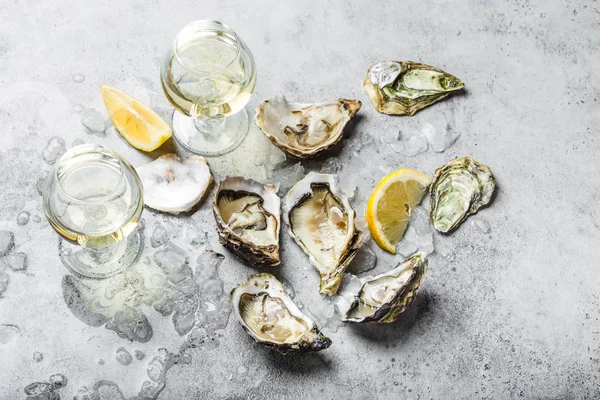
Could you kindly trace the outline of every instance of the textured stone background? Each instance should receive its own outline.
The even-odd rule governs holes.
[[[196,351],[191,365],[177,365],[169,371],[163,399],[204,398],[360,398],[589,398],[599,396],[599,300],[600,186],[598,182],[600,72],[600,5],[599,1],[449,0],[386,2],[360,1],[120,1],[1,1],[0,8],[0,115],[2,144],[0,152],[0,228],[14,231],[18,249],[29,254],[28,274],[11,273],[11,284],[0,300],[0,324],[20,325],[18,338],[0,340],[0,399],[24,398],[23,386],[60,372],[70,379],[62,397],[71,399],[77,388],[116,375],[127,397],[136,393],[135,366],[97,365],[97,358],[114,359],[114,350],[127,343],[104,328],[90,328],[72,316],[63,302],[59,283],[66,271],[58,259],[55,234],[44,220],[17,227],[16,216],[21,209],[43,217],[35,182],[48,167],[40,156],[51,136],[63,137],[69,148],[74,140],[106,144],[138,165],[172,147],[172,143],[149,157],[130,148],[111,127],[104,138],[89,134],[72,108],[77,103],[103,111],[99,88],[103,82],[137,95],[167,117],[170,109],[160,90],[159,73],[161,58],[180,28],[195,19],[215,18],[235,28],[254,53],[258,71],[257,87],[248,107],[252,109],[264,98],[278,94],[306,102],[344,97],[363,100],[362,117],[332,154],[342,159],[341,179],[353,180],[359,188],[354,204],[361,211],[374,185],[384,175],[381,169],[415,168],[429,174],[452,157],[468,155],[491,166],[499,183],[495,202],[477,216],[488,221],[492,230],[486,235],[468,222],[453,235],[435,237],[436,244],[453,248],[457,258],[452,264],[434,253],[417,302],[394,324],[383,326],[351,326],[328,332],[334,344],[321,354],[285,358],[255,345],[232,318],[216,349]],[[360,86],[368,66],[384,59],[409,59],[435,65],[465,80],[467,90],[410,118],[376,114]],[[452,127],[462,135],[445,153],[426,152],[414,157],[403,157],[377,139],[388,130],[414,130],[440,112],[451,116]],[[301,250],[283,233],[283,263],[277,274],[288,279],[305,302],[318,302],[317,277]],[[245,143],[235,153],[209,161],[216,178],[239,173],[263,179],[247,154],[251,151],[274,151],[254,125]],[[219,249],[208,203],[181,222],[208,232],[211,247]],[[252,271],[227,253],[220,273],[227,291]],[[350,148],[369,135],[376,139],[355,157]],[[166,218],[145,210],[146,227]],[[379,254],[379,270],[400,260]],[[151,351],[171,342],[157,333]],[[33,350],[44,353],[44,362],[32,363]],[[321,159],[305,165],[308,170],[319,169]],[[86,75],[83,83],[73,82],[76,72]],[[103,345],[85,342],[96,334]],[[87,345],[89,352],[71,351]]]

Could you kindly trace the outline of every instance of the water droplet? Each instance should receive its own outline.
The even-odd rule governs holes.
[[[8,231],[0,231],[0,256],[4,256],[5,255],[13,248],[14,244],[14,235],[12,232]]]
[[[83,111],[81,119],[82,124],[88,129],[93,132],[102,133],[106,130],[106,122],[103,117],[101,113],[94,109],[88,108]]]
[[[36,362],[41,362],[43,359],[43,354],[39,352],[34,352],[33,355],[33,360]]]
[[[4,256],[4,260],[9,267],[14,271],[23,271],[27,269],[28,263],[28,259],[26,254],[21,252],[11,254]]]
[[[34,215],[32,218],[32,220],[36,223],[40,223],[41,221],[41,217],[38,215]]]
[[[26,225],[29,222],[30,218],[30,213],[26,211],[21,211],[17,216],[17,225],[22,226]]]
[[[47,164],[51,165],[55,164],[56,160],[66,152],[66,144],[63,138],[57,137],[53,137],[49,139],[49,140],[45,148],[42,153],[42,157]]]
[[[472,225],[473,225],[479,229],[482,233],[486,234],[490,232],[491,228],[489,222],[482,218],[478,217],[473,219],[472,220]]]
[[[81,104],[77,104],[73,106],[73,110],[78,113],[80,113],[85,110],[85,106],[84,106]]]
[[[116,360],[121,364],[126,366],[127,365],[131,364],[131,363],[133,359],[131,355],[125,348],[121,347],[116,351]]]
[[[76,73],[78,74],[73,75],[73,81],[77,83],[81,83],[85,81],[85,75],[81,73]]]

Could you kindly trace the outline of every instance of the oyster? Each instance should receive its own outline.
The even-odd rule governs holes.
[[[287,194],[284,209],[284,219],[288,225],[290,233],[301,248],[307,253],[310,261],[320,273],[320,282],[319,293],[329,296],[336,293],[342,278],[344,271],[362,244],[362,232],[355,227],[355,212],[347,198],[338,187],[333,176],[326,174],[319,174],[311,172],[303,179],[294,185]]]
[[[315,156],[336,144],[342,137],[344,126],[361,107],[361,102],[357,100],[341,99],[327,103],[311,104],[289,103],[284,96],[276,96],[261,103],[256,109],[255,120],[256,124],[270,140],[290,157],[304,159]]]
[[[261,344],[272,347],[282,354],[297,352],[311,352],[318,351],[328,348],[332,342],[320,332],[313,321],[303,314],[300,310],[285,292],[283,285],[271,274],[262,273],[249,276],[248,281],[235,287],[230,294],[234,313],[243,327],[251,337]]]
[[[444,233],[454,230],[470,215],[476,213],[480,207],[487,205],[490,201],[494,191],[496,182],[491,170],[485,165],[467,157],[463,157],[451,161],[446,165],[436,170],[430,188],[430,219],[437,230]]]
[[[213,179],[206,159],[199,156],[192,156],[182,159],[174,154],[166,154],[149,163],[136,168],[144,189],[144,204],[153,209],[174,214],[189,211],[203,198],[206,191]]]
[[[351,322],[366,322],[387,323],[395,321],[402,312],[411,304],[415,297],[423,276],[427,268],[427,261],[425,253],[420,252],[402,262],[399,266],[392,270],[369,279],[363,284],[345,315],[344,321]]]
[[[213,204],[213,210],[217,225],[220,243],[235,253],[238,258],[254,266],[275,266],[280,264],[279,249],[280,213],[280,200],[276,193],[276,189],[271,185],[264,185],[256,181],[239,177],[227,177],[216,187]]]
[[[452,92],[462,89],[464,85],[461,80],[435,67],[410,61],[383,61],[372,66],[368,71],[363,84],[365,91],[379,113],[398,115],[413,115],[418,111],[444,98]]]

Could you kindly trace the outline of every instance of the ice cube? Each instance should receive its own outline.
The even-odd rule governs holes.
[[[403,237],[399,243],[397,247],[397,251],[404,257],[408,257],[414,254],[418,249],[417,242],[416,244],[417,239],[417,235],[415,229],[409,225]]]
[[[482,233],[487,234],[489,233],[491,229],[488,221],[482,218],[478,217],[473,219],[472,220],[471,224],[479,229]]]
[[[296,293],[296,292],[293,286],[290,281],[284,278],[280,278],[279,280],[282,284],[284,287],[286,292],[292,300],[293,298],[294,300]]]
[[[345,182],[341,182],[339,185],[341,190],[344,194],[350,201],[354,199],[357,190],[357,186],[350,182],[346,181]]]
[[[292,186],[302,179],[305,175],[305,169],[300,162],[299,162],[289,167],[285,168],[280,174],[281,178],[279,182],[279,190],[283,192],[287,192]]]
[[[355,256],[348,266],[348,272],[355,274],[360,274],[374,269],[377,263],[377,256],[369,246],[365,244],[358,250]]]
[[[138,360],[143,360],[145,357],[145,353],[139,350],[135,350],[134,353],[135,358]]]
[[[10,254],[4,257],[4,260],[10,268],[14,271],[23,271],[27,269],[28,263],[28,259],[26,254],[22,252],[18,252],[16,253]]]
[[[448,123],[442,116],[430,122],[423,123],[422,130],[423,135],[425,136],[432,150],[436,152],[443,152],[455,142],[459,136],[458,133],[450,129]]]
[[[154,224],[152,235],[150,239],[151,246],[154,248],[161,246],[167,242],[168,240],[167,236],[167,232],[164,226],[158,222]]]
[[[140,311],[134,308],[125,305],[123,310],[116,312],[112,319],[105,324],[105,328],[116,332],[119,337],[142,343],[148,342],[151,338],[153,334],[152,328],[146,316]]]
[[[10,276],[6,273],[2,271],[0,271],[0,294],[1,296],[3,292],[5,292],[8,286],[10,280]]]
[[[339,172],[342,168],[341,161],[337,158],[335,157],[331,157],[324,161],[321,168],[321,173],[328,174],[335,174]]]
[[[99,133],[103,133],[106,129],[106,122],[103,117],[101,113],[94,109],[88,108],[82,112],[81,123],[88,129],[93,132]]]
[[[188,334],[192,329],[196,321],[194,313],[189,314],[176,311],[173,315],[172,319],[175,331],[181,336]]]
[[[36,223],[40,223],[41,221],[41,217],[38,215],[34,215],[32,218],[32,220]]]
[[[43,354],[39,352],[34,352],[33,355],[33,360],[36,362],[41,362],[43,359]]]
[[[29,222],[30,218],[30,213],[26,211],[22,211],[18,213],[17,218],[17,225],[22,226],[26,225]]]
[[[4,255],[8,254],[13,247],[14,245],[14,234],[10,231],[0,231],[0,256],[4,256]]]
[[[45,148],[42,153],[42,157],[47,164],[51,165],[55,164],[56,160],[63,155],[66,151],[66,144],[64,140],[60,137],[53,137],[49,139],[49,140]]]
[[[72,143],[71,148],[72,146],[72,148],[77,146],[82,145],[86,142],[85,141],[81,139],[75,139]]]
[[[58,389],[62,388],[66,386],[68,382],[68,379],[62,374],[54,374],[49,377],[49,381],[52,386],[53,389]]]
[[[174,245],[169,245],[153,254],[153,258],[155,262],[164,272],[168,280],[173,283],[177,283],[191,276],[192,276],[192,270],[187,264],[187,256],[185,251],[179,247]]]
[[[25,393],[28,395],[32,396],[41,395],[45,393],[49,393],[51,388],[51,384],[47,382],[35,382],[28,385],[24,388]]]
[[[195,272],[194,278],[198,285],[202,285],[207,280],[212,278],[216,276],[218,268],[224,259],[223,255],[210,250],[202,253],[197,259],[197,264]]]
[[[428,146],[426,138],[420,134],[410,133],[400,133],[400,140],[394,143],[390,143],[389,146],[396,152],[405,156],[413,156],[424,152],[427,150]]]

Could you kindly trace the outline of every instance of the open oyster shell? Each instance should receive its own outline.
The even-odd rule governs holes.
[[[456,229],[470,215],[475,213],[483,206],[487,205],[491,200],[495,187],[496,181],[490,168],[485,165],[467,157],[463,157],[451,161],[446,165],[436,170],[430,188],[430,219],[436,229],[441,232],[446,233]]]
[[[284,96],[276,96],[261,103],[256,109],[255,120],[256,124],[270,140],[290,157],[301,159],[305,159],[315,156],[336,144],[342,138],[344,126],[361,107],[361,102],[357,100],[341,99],[332,102],[312,104],[289,103]]]
[[[284,207],[284,219],[288,225],[290,234],[309,257],[310,261],[319,272],[321,280],[319,290],[320,294],[328,296],[336,293],[346,268],[362,244],[362,232],[355,227],[355,212],[348,199],[338,187],[333,175],[321,174],[310,172],[307,176],[293,186],[287,194]]]
[[[189,211],[202,199],[213,179],[206,159],[199,156],[192,156],[182,159],[174,154],[165,154],[155,160],[136,169],[143,186],[145,205],[156,210],[174,214]]]
[[[279,248],[280,216],[280,200],[273,185],[264,185],[254,180],[241,177],[226,177],[215,190],[213,205],[213,210],[217,225],[220,243],[236,254],[237,257],[253,266],[276,266],[280,264]]]
[[[249,276],[248,281],[235,287],[230,294],[234,313],[243,327],[249,335],[259,343],[273,348],[283,354],[313,352],[328,348],[331,344],[331,340],[324,336],[318,329],[315,323],[304,314],[300,310],[285,292],[283,285],[271,274],[262,273]]]
[[[413,115],[418,111],[444,98],[452,92],[462,89],[464,85],[461,80],[435,67],[410,61],[382,61],[369,68],[363,84],[365,91],[379,113],[398,115]]]
[[[395,321],[402,312],[411,304],[415,297],[421,281],[427,268],[427,261],[425,253],[418,253],[403,262],[394,269],[366,280],[355,297],[350,307],[345,314],[344,321],[351,322],[363,322],[386,323]]]

